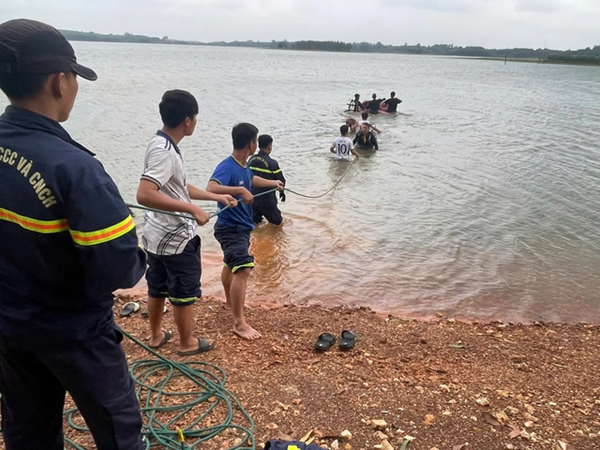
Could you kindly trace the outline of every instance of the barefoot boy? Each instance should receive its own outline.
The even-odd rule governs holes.
[[[254,125],[247,123],[240,123],[232,129],[233,153],[217,166],[207,186],[207,191],[217,194],[228,194],[242,201],[237,207],[224,210],[219,214],[215,228],[215,237],[219,242],[224,254],[224,265],[221,276],[227,303],[233,310],[234,322],[233,331],[243,339],[252,340],[259,338],[261,334],[245,322],[244,311],[247,283],[251,270],[254,266],[254,259],[249,253],[250,234],[254,227],[253,216],[251,204],[253,199],[251,187],[277,188],[282,191],[285,185],[279,180],[269,180],[254,176],[246,161],[256,152],[258,130]],[[218,208],[223,208],[226,204],[220,203]]]

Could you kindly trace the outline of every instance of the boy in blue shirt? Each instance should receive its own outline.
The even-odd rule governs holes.
[[[237,207],[227,209],[218,215],[214,233],[224,253],[224,265],[221,276],[227,304],[233,310],[234,322],[233,331],[243,339],[252,340],[262,337],[260,333],[247,324],[244,317],[244,306],[246,294],[247,282],[254,264],[254,258],[249,254],[250,234],[254,227],[253,216],[251,204],[253,199],[250,187],[273,188],[283,190],[284,184],[279,180],[269,180],[254,176],[247,164],[248,158],[256,152],[258,131],[254,125],[247,123],[240,123],[232,129],[233,153],[218,165],[210,179],[206,190],[215,194],[230,195],[240,200]],[[225,206],[219,202],[218,206],[221,210]]]

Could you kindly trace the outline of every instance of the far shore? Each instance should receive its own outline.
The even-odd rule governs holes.
[[[462,59],[481,60],[504,61],[508,62],[529,63],[543,64],[564,65],[589,66],[596,67],[600,67],[600,62],[595,63],[587,62],[562,61],[548,60],[536,58],[515,58],[493,57],[474,57],[456,56],[452,56],[452,58]]]

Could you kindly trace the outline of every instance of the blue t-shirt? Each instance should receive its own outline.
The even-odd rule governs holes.
[[[251,169],[246,165],[242,166],[230,155],[216,167],[210,179],[215,181],[224,186],[232,186],[237,187],[242,186],[249,190],[251,189],[251,180],[253,176]],[[236,196],[240,203],[235,207],[229,208],[219,214],[216,226],[223,226],[232,227],[239,226],[252,230],[254,227],[251,204],[244,204],[241,200],[241,196]],[[226,206],[218,202],[218,209],[220,210]]]

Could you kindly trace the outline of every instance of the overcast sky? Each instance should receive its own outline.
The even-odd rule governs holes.
[[[522,47],[534,48],[577,49],[600,44],[600,0],[7,0],[0,2],[0,21],[23,17],[45,21],[60,29],[119,34],[127,32],[175,39],[203,41],[261,40],[338,40],[348,42],[366,41],[400,45],[405,43],[427,45],[439,43],[459,45],[477,45],[489,48]]]

